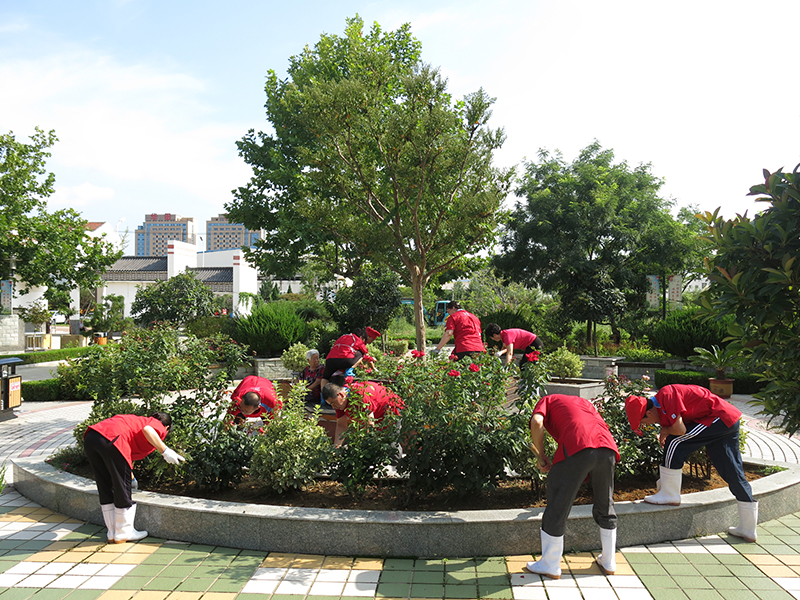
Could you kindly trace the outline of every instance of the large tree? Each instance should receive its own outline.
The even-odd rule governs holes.
[[[646,274],[679,273],[684,268],[686,256],[696,243],[691,231],[671,216],[672,202],[657,195],[663,182],[650,172],[650,165],[641,165],[632,169],[624,162],[615,163],[613,150],[603,150],[597,141],[582,150],[573,164],[567,164],[561,154],[540,150],[538,162],[528,162],[517,193],[525,199],[518,201],[502,238],[503,253],[495,258],[494,263],[501,273],[519,282],[559,294],[564,307],[574,319],[587,321],[587,343],[597,322],[609,322],[617,337],[619,323],[624,313],[643,306],[647,285]]]
[[[751,218],[746,213],[729,220],[719,217],[719,209],[702,217],[708,228],[708,240],[718,252],[707,261],[707,274],[712,283],[700,299],[712,318],[722,319],[729,315],[735,317],[735,325],[728,328],[735,345],[747,351],[751,368],[762,374],[768,383],[764,390],[755,396],[763,403],[763,412],[776,420],[787,433],[795,434],[800,428],[800,324],[800,205],[800,164],[793,173],[764,171],[765,183],[751,187],[751,193],[767,205],[764,211]]]
[[[266,84],[267,116],[275,131],[271,135],[251,132],[239,143],[240,153],[253,168],[254,175],[249,184],[234,191],[234,200],[226,207],[231,219],[245,223],[250,229],[267,229],[266,238],[253,250],[257,264],[270,273],[294,273],[309,256],[326,264],[331,273],[355,276],[365,259],[396,272],[413,289],[418,348],[425,345],[422,291],[433,276],[459,265],[460,260],[491,245],[498,224],[500,204],[507,193],[512,173],[492,168],[492,153],[502,145],[504,133],[487,127],[493,101],[482,89],[455,102],[439,72],[420,61],[420,45],[407,24],[392,32],[383,32],[377,23],[366,33],[360,18],[348,19],[344,37],[325,34],[313,48],[306,47],[300,55],[291,57],[286,80],[270,71]]]
[[[12,132],[0,136],[0,279],[10,278],[13,264],[23,294],[35,286],[48,286],[47,296],[54,298],[77,287],[93,288],[100,284],[100,273],[115,262],[121,254],[110,242],[86,235],[85,222],[76,211],[69,209],[48,212],[46,200],[53,192],[55,176],[46,170],[46,160],[51,154],[46,150],[58,140],[53,132],[45,132],[37,128],[28,143],[18,142]]]

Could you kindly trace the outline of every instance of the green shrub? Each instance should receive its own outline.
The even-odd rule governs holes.
[[[19,358],[23,360],[23,364],[36,364],[44,362],[59,361],[79,357],[88,353],[92,350],[90,345],[85,347],[76,347],[51,350],[47,350],[40,352],[17,354],[3,355],[3,358]]]
[[[583,370],[583,362],[579,356],[571,352],[563,345],[555,351],[543,356],[542,360],[546,368],[554,378],[559,379],[579,378]]]
[[[61,387],[59,379],[47,379],[49,380],[33,381],[27,382],[23,381],[21,385],[21,394],[25,402],[38,401],[42,402],[59,401],[64,399],[61,393]]]
[[[528,318],[520,311],[514,311],[506,309],[490,313],[480,317],[481,323],[484,329],[490,323],[495,323],[500,326],[501,330],[513,328],[522,329],[533,332],[533,328]],[[493,347],[501,347],[503,342],[496,342],[488,337],[485,341],[488,346]]]
[[[199,317],[186,323],[185,328],[186,332],[199,338],[209,337],[222,334],[227,335],[231,335],[235,329],[235,325],[232,319],[226,316],[212,316]]]
[[[723,340],[727,335],[727,325],[733,322],[732,317],[721,321],[707,321],[703,319],[697,308],[686,308],[688,309],[674,311],[667,316],[667,318],[655,325],[649,333],[649,338],[652,346],[684,359],[695,354],[695,347],[709,348],[713,345],[721,345]]]
[[[661,350],[648,348],[622,347],[619,350],[619,354],[624,356],[626,362],[663,362],[672,358],[670,354]]]
[[[281,356],[281,361],[284,367],[289,371],[298,373],[303,371],[308,364],[308,359],[305,357],[309,350],[307,346],[301,342],[297,342],[283,352]]]
[[[332,347],[335,342],[342,335],[338,330],[326,329],[320,331],[317,347],[322,357],[325,357]]]
[[[253,310],[249,316],[235,319],[236,323],[236,339],[246,345],[260,357],[278,357],[293,344],[306,339],[308,329],[306,323],[295,311],[291,303],[278,301],[265,304]]]
[[[293,387],[278,416],[265,426],[263,434],[257,437],[249,473],[250,477],[268,490],[279,493],[292,489],[301,489],[313,481],[316,474],[324,470],[332,459],[332,447],[329,439],[323,428],[318,426],[316,418],[306,419],[304,400],[307,390],[305,383],[301,382]]]
[[[183,468],[187,482],[193,482],[201,490],[216,491],[234,487],[240,483],[245,469],[249,466],[253,453],[255,440],[246,426],[228,426],[220,413],[203,420],[194,421],[193,439],[190,443],[190,450],[185,454],[186,461]]]
[[[707,388],[709,387],[709,378],[714,376],[714,372],[706,371],[684,370],[656,370],[654,383],[657,388],[672,384],[692,384]],[[734,379],[733,392],[736,394],[755,394],[766,387],[766,382],[760,381],[761,376],[757,374],[753,374],[742,372],[734,372],[730,374],[730,378]]]
[[[44,461],[55,468],[64,471],[70,471],[78,466],[88,464],[88,460],[82,448],[74,445],[62,447]]]

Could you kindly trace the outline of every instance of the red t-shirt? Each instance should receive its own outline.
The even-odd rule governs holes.
[[[536,339],[537,335],[522,329],[512,328],[510,329],[502,330],[500,334],[503,345],[506,346],[510,344],[513,344],[515,350],[523,350],[532,344]]]
[[[719,418],[729,427],[738,421],[742,414],[737,408],[703,387],[695,385],[675,384],[663,387],[656,393],[655,398],[659,405],[658,411],[660,426],[669,427],[681,416],[684,422],[698,423],[707,426]]]
[[[590,401],[576,396],[560,394],[552,394],[541,398],[535,407],[533,413],[540,413],[544,418],[544,427],[559,445],[553,459],[554,464],[587,448],[609,448],[615,452],[618,461],[620,457],[617,446],[608,426]]]
[[[358,336],[352,333],[340,337],[336,340],[326,358],[354,358],[356,350],[361,352],[364,357],[369,357],[368,351],[365,342]]]
[[[278,398],[272,382],[266,378],[250,375],[243,379],[231,395],[232,403],[229,413],[239,418],[254,418],[261,417],[267,414],[271,417],[274,416],[274,411],[282,409],[282,403]],[[246,415],[243,414],[240,407],[243,396],[250,392],[256,392],[260,398],[260,404],[253,413]]]
[[[445,326],[445,331],[452,331],[455,342],[455,352],[478,351],[483,352],[485,349],[481,334],[481,324],[479,318],[463,309],[460,309],[448,317]]]
[[[167,431],[164,425],[158,420],[154,418],[127,414],[121,414],[101,421],[87,428],[96,431],[112,443],[126,460],[132,469],[133,461],[143,459],[155,449],[147,440],[143,432],[144,427],[148,425],[154,429],[162,441],[166,438]]]
[[[345,415],[352,418],[349,409],[349,405],[360,400],[365,403],[368,408],[370,414],[379,422],[383,419],[387,411],[391,411],[396,416],[403,407],[403,402],[397,395],[380,384],[375,382],[367,381],[365,382],[356,382],[349,384],[350,396],[347,409],[343,410],[336,410],[336,417],[339,418]]]

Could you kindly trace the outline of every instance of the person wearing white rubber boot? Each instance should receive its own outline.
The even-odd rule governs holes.
[[[133,461],[142,459],[157,449],[168,462],[177,464],[185,459],[163,444],[172,422],[168,414],[160,412],[148,417],[133,415],[117,415],[88,427],[84,437],[84,450],[94,474],[104,522],[107,528],[107,538],[110,543],[117,543],[140,540],[147,536],[147,531],[139,531],[134,528],[136,508],[131,495]]]
[[[561,578],[561,562],[567,518],[581,484],[589,476],[593,490],[594,500],[592,515],[600,527],[602,551],[597,560],[600,567],[607,575],[616,571],[615,554],[617,519],[613,504],[614,470],[619,457],[617,446],[605,422],[590,401],[576,396],[554,394],[543,397],[535,407],[530,421],[531,439],[530,447],[537,459],[537,467],[547,474],[547,503],[542,519],[541,539],[542,553],[540,560],[527,563],[526,568],[531,572],[553,579]],[[544,435],[545,429],[559,445],[552,460],[544,453]]]
[[[659,441],[664,448],[664,456],[660,469],[661,474],[660,488],[656,494],[644,498],[646,503],[667,505],[679,505],[683,465],[686,458],[697,449],[704,447],[713,465],[738,501],[740,526],[729,528],[728,533],[755,542],[758,510],[750,485],[745,476],[742,458],[739,448],[739,427],[741,412],[731,404],[699,385],[667,385],[649,399],[637,396],[629,396],[626,400],[625,407],[630,426],[637,435],[643,435],[640,424],[660,424]]]

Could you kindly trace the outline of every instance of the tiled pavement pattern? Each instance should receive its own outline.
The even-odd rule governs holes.
[[[726,536],[713,536],[645,547],[621,548],[617,555],[618,573],[605,577],[594,564],[592,553],[567,553],[562,560],[562,579],[550,580],[525,572],[524,565],[532,556],[485,557],[470,559],[421,560],[295,555],[196,545],[151,538],[133,544],[107,545],[103,528],[66,518],[27,500],[10,488],[0,498],[0,600],[97,600],[357,600],[365,598],[410,599],[439,599],[612,600],[800,599],[800,512],[759,526],[759,542],[751,544]],[[58,446],[71,443],[71,428],[88,414],[89,403],[39,405],[27,403],[14,420],[0,422],[0,457],[48,455]],[[757,456],[795,462],[800,456],[799,441],[768,432],[750,414],[748,452]],[[736,403],[743,408],[745,396]]]

